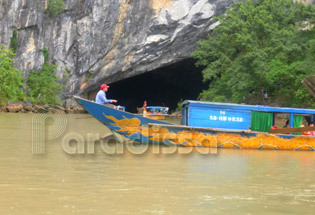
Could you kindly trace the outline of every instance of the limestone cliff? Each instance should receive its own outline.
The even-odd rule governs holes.
[[[47,48],[50,54],[51,61],[59,65],[57,74],[66,84],[63,94],[64,98],[70,95],[79,94],[97,89],[101,83],[111,83],[168,65],[190,57],[191,51],[195,49],[198,40],[206,38],[207,34],[219,23],[213,21],[213,17],[224,12],[225,8],[238,0],[64,0],[65,10],[55,18],[44,11],[48,4],[47,0],[0,0],[0,43],[8,45],[14,29],[18,30],[18,46],[16,58],[16,67],[24,72],[25,77],[30,71],[40,69],[44,61],[42,49]]]

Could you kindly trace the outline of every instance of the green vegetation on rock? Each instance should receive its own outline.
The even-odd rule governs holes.
[[[13,52],[16,53],[16,50],[18,46],[18,38],[17,40],[18,33],[17,29],[14,29],[13,32],[10,42],[10,48],[12,48]]]
[[[13,65],[13,58],[14,54],[12,49],[6,47],[0,44],[0,99],[0,106],[6,105],[8,101],[14,101],[25,100],[25,95],[22,88],[23,86],[24,79],[20,71],[16,69]]]
[[[235,3],[226,13],[217,18],[221,24],[217,26],[207,40],[200,41],[200,46],[192,54],[193,58],[197,59],[196,65],[203,67],[203,74],[204,80],[209,82],[209,89],[203,91],[199,96],[203,100],[222,102],[240,102],[260,104],[264,104],[264,94],[286,106],[301,107],[315,107],[315,100],[304,88],[301,83],[304,77],[315,74],[315,6],[311,4],[294,3],[290,0],[249,0],[245,2]]]
[[[62,85],[56,82],[60,80],[59,79],[54,73],[55,73],[57,69],[57,65],[53,64],[49,64],[49,54],[47,49],[43,49],[45,61],[42,68],[40,71],[32,71],[27,79],[27,83],[29,95],[31,101],[36,104],[56,104],[61,102],[58,98],[61,92],[63,85]]]
[[[70,77],[70,73],[67,67],[66,68],[65,67],[63,71],[62,71],[64,75],[64,81],[67,82],[69,81]]]
[[[42,50],[44,53],[45,63],[40,71],[32,71],[26,79],[26,85],[23,90],[24,79],[21,72],[13,66],[14,59],[14,54],[13,50],[4,46],[0,44],[0,106],[7,105],[8,101],[25,101],[27,96],[34,104],[55,104],[60,103],[59,97],[63,86],[56,82],[60,80],[55,74],[57,69],[57,65],[49,63],[49,54],[47,49]]]
[[[59,15],[60,13],[64,11],[64,4],[63,0],[48,0],[48,6],[46,10],[50,15],[55,16]]]
[[[44,48],[45,49],[39,50],[43,52],[44,59],[44,63],[47,64],[48,64],[49,58],[49,53],[48,49]]]

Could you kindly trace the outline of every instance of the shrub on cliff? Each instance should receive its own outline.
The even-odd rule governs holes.
[[[59,80],[54,74],[57,68],[57,66],[53,64],[48,65],[44,63],[42,70],[38,71],[32,71],[27,79],[27,83],[29,91],[29,97],[32,102],[36,104],[56,104],[61,102],[58,98],[60,94],[62,86],[55,81]]]
[[[50,15],[55,16],[56,16],[60,13],[64,11],[64,4],[63,0],[48,0],[48,6],[46,10],[48,11]]]
[[[16,69],[13,65],[13,58],[14,54],[13,50],[4,46],[0,44],[0,104],[1,106],[6,105],[8,101],[14,101],[25,100],[25,95],[22,88],[23,87],[24,79],[20,71]]]
[[[55,73],[57,69],[57,65],[48,63],[49,54],[47,49],[43,49],[45,50],[41,50],[44,52],[45,62],[43,65],[42,69],[39,71],[32,71],[27,79],[27,82],[29,97],[32,102],[36,104],[56,104],[61,102],[58,98],[60,95],[63,85],[62,85],[56,82],[60,80],[59,79],[55,74]]]
[[[14,29],[12,35],[10,42],[10,49],[11,47],[13,51],[15,54],[18,47],[18,41],[17,36],[18,38],[18,33],[17,29]]]
[[[221,24],[216,27],[210,37],[206,40],[200,42],[200,46],[192,55],[197,61],[197,66],[203,66],[203,72],[204,80],[210,81],[209,89],[201,93],[200,97],[204,100],[255,103],[264,103],[264,94],[268,93],[269,97],[272,97],[282,102],[282,105],[302,107],[310,107],[315,104],[315,100],[304,88],[301,83],[302,79],[310,75],[315,74],[314,55],[315,45],[314,41],[315,35],[315,6],[311,4],[307,5],[299,3],[294,3],[290,0],[248,0],[248,1],[236,3],[223,15],[217,19]]]

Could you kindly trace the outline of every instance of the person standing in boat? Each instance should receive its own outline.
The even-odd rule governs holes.
[[[111,104],[112,103],[116,103],[117,101],[118,100],[108,99],[106,97],[106,93],[108,90],[109,86],[105,84],[101,85],[101,88],[99,92],[97,93],[95,101],[99,104],[103,104],[110,107],[115,108],[115,105]]]

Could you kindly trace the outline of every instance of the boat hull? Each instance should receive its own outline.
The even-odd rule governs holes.
[[[285,150],[302,150],[315,151],[315,136],[283,135],[275,135],[266,133],[226,129],[213,129],[184,126],[149,124],[149,137],[156,142],[160,142],[169,144],[185,146],[208,147],[224,148],[243,149],[262,149]]]

